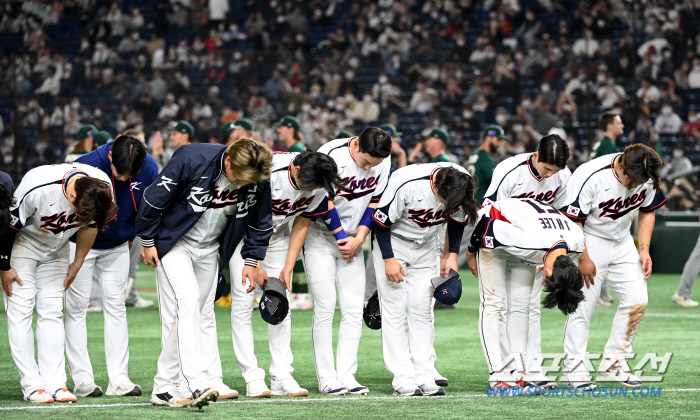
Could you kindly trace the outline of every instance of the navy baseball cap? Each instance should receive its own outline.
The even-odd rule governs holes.
[[[462,293],[462,283],[459,275],[455,270],[450,270],[450,273],[446,276],[438,276],[431,279],[434,291],[433,298],[446,305],[453,305],[459,301]]]
[[[380,306],[378,297],[378,293],[376,290],[369,300],[363,311],[363,318],[365,323],[370,329],[377,330],[381,329],[381,317]]]
[[[277,278],[273,277],[269,277],[267,281],[267,285],[263,287],[263,294],[259,306],[260,313],[263,320],[272,325],[278,325],[286,318],[289,312],[289,303],[287,297],[286,290],[282,282]]]

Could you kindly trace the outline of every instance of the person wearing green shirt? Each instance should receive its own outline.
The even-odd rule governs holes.
[[[244,118],[226,123],[222,128],[222,140],[224,144],[228,146],[240,139],[245,138],[254,139],[255,125],[251,120]]]
[[[385,123],[378,127],[386,132],[391,137],[392,143],[392,159],[391,172],[392,172],[407,165],[407,159],[406,154],[400,143],[400,139],[403,133],[398,131],[394,125],[390,123]]]
[[[590,159],[594,159],[601,156],[620,152],[620,151],[615,142],[618,136],[622,135],[624,128],[620,115],[613,112],[604,112],[599,118],[599,127],[604,133],[603,137],[593,146]]]
[[[495,159],[497,152],[501,145],[501,140],[508,140],[508,138],[504,133],[503,128],[498,125],[489,125],[482,131],[482,143],[479,149],[470,155],[468,163],[468,169],[471,175],[478,181],[477,202],[481,203],[490,184],[496,164]]]
[[[446,130],[439,128],[433,128],[430,132],[425,140],[421,143],[416,144],[411,153],[408,159],[409,164],[413,164],[416,158],[421,151],[424,151],[430,158],[430,163],[445,162],[453,162],[446,153],[449,140],[449,135]]]
[[[78,131],[76,137],[77,141],[71,145],[61,159],[59,163],[71,163],[80,156],[94,150],[93,137],[98,131],[95,125],[89,124],[81,127]]]
[[[295,117],[288,115],[274,125],[277,127],[276,131],[278,138],[286,147],[286,152],[301,152],[307,149],[304,144],[299,121]]]

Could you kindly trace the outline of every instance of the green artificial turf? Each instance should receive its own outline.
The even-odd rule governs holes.
[[[678,275],[653,275],[649,282],[649,306],[634,344],[634,351],[641,355],[650,352],[661,354],[672,352],[673,357],[662,382],[648,385],[663,386],[662,396],[655,398],[560,398],[487,398],[485,394],[488,373],[477,332],[478,312],[477,281],[463,270],[464,294],[456,309],[436,311],[436,333],[437,369],[451,381],[445,397],[423,398],[401,398],[392,396],[391,378],[384,366],[380,332],[364,328],[360,347],[357,379],[371,390],[368,397],[329,397],[320,395],[314,369],[310,328],[313,311],[296,311],[292,313],[292,348],[294,355],[294,378],[311,392],[309,398],[293,399],[278,397],[262,401],[241,397],[238,401],[214,403],[203,410],[154,407],[148,405],[160,347],[159,309],[128,309],[130,340],[130,379],[143,387],[144,396],[123,398],[116,397],[80,398],[76,404],[54,404],[38,407],[22,401],[18,372],[10,355],[5,312],[0,313],[0,399],[0,418],[127,418],[211,418],[224,416],[234,418],[300,419],[383,418],[391,419],[462,418],[642,418],[698,418],[700,407],[700,309],[684,309],[671,302],[670,298],[677,286]],[[229,309],[216,307],[219,341],[225,383],[245,395],[245,386],[231,345]],[[102,313],[90,313],[88,318],[89,348],[97,383],[106,390],[108,378],[105,366]],[[565,317],[554,310],[544,310],[542,317],[542,352],[561,352]],[[614,312],[614,308],[597,308],[593,318],[588,351],[601,353],[608,336]],[[253,317],[258,361],[266,371],[270,363],[266,325],[256,312]],[[142,266],[137,281],[143,297],[155,300],[155,279],[152,269]],[[335,318],[337,339],[338,312]],[[69,378],[68,388],[72,390],[73,384]]]

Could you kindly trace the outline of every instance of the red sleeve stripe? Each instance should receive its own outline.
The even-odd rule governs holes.
[[[311,217],[320,215],[328,213],[330,210],[330,209],[325,211],[317,213],[302,213],[302,216],[307,217]]]
[[[467,222],[461,222],[456,220],[452,218],[449,219],[449,220],[455,223],[462,225],[466,225],[469,223]]]
[[[388,228],[391,227],[382,223],[378,220],[375,217],[373,213],[372,218],[374,221],[375,222],[385,227],[386,228]]]
[[[11,225],[9,225],[9,227],[19,232],[21,230]]]
[[[650,207],[640,208],[640,211],[650,212],[662,206],[666,203],[666,199],[665,198],[662,202],[657,205],[653,207]]]
[[[565,213],[567,216],[568,217],[572,219],[582,220],[586,220],[588,216],[587,215],[583,217],[578,217]]]

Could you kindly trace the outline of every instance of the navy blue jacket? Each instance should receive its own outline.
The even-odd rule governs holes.
[[[196,223],[203,214],[214,196],[216,181],[223,171],[226,146],[210,144],[191,144],[179,147],[156,180],[145,190],[136,221],[136,235],[142,238],[142,246],[156,246],[159,258],[163,257]],[[219,251],[221,258],[220,271],[227,265],[240,241],[245,237],[245,243],[241,250],[243,258],[253,260],[264,260],[269,240],[272,234],[272,211],[270,185],[268,180],[242,186],[238,192],[237,207],[235,215],[229,217],[229,221],[221,238]]]
[[[92,249],[112,249],[127,241],[131,241],[135,238],[134,230],[138,206],[141,201],[144,190],[158,177],[158,165],[154,158],[149,154],[142,170],[137,176],[126,181],[118,181],[113,176],[109,159],[109,153],[112,149],[113,141],[99,147],[94,151],[81,156],[74,161],[100,169],[112,180],[118,212],[116,219],[107,224],[105,230],[98,232]],[[72,235],[71,241],[75,242],[76,235]]]

